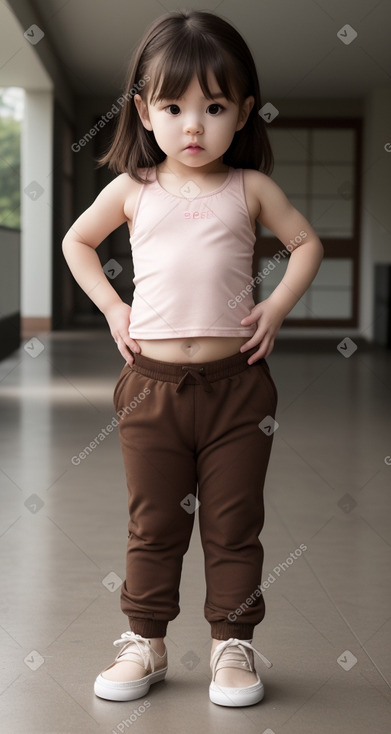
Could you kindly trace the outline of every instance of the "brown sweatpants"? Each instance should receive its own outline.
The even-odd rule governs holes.
[[[121,609],[129,617],[130,630],[144,637],[165,637],[168,623],[179,615],[179,588],[183,559],[190,542],[195,512],[199,513],[200,535],[205,558],[206,595],[204,609],[205,618],[211,624],[211,637],[223,640],[232,637],[251,639],[255,625],[263,619],[265,612],[264,600],[260,590],[263,559],[263,550],[259,537],[264,521],[263,487],[273,440],[273,420],[277,404],[277,391],[264,358],[249,366],[247,361],[253,350],[206,363],[180,364],[158,361],[136,353],[134,364],[123,368],[114,391],[114,403],[118,416],[120,437],[129,494],[129,516],[126,577],[121,590]]]

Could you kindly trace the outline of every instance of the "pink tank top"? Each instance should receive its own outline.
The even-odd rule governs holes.
[[[252,229],[244,193],[243,170],[230,167],[226,180],[219,188],[206,194],[197,195],[197,187],[192,183],[182,189],[183,195],[175,195],[162,188],[156,177],[156,169],[143,169],[153,183],[143,184],[135,208],[131,238],[135,286],[130,320],[129,333],[132,338],[157,339],[206,336],[252,336],[256,329],[256,324],[246,327],[239,324],[254,306],[252,281],[252,261],[256,237]]]

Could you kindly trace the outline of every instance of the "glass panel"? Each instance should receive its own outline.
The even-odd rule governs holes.
[[[293,195],[305,196],[307,192],[307,173],[308,169],[306,165],[298,164],[285,165],[276,163],[271,177],[282,189],[287,197],[289,198]]]
[[[279,185],[294,207],[310,221],[320,238],[353,238],[355,191],[355,130],[339,128],[298,128],[268,129],[276,164],[270,177]],[[353,318],[353,259],[345,258],[325,258],[317,275],[310,287],[286,318],[291,319],[299,318],[311,321],[324,318],[337,319]],[[258,271],[263,277],[253,296],[258,302],[268,297],[280,282],[284,275],[289,261],[288,257],[276,264],[272,257],[260,257]],[[260,224],[259,231],[261,236],[274,237],[274,233]],[[270,271],[265,274],[261,273],[266,267]],[[311,162],[309,159],[311,146]]]
[[[309,219],[310,214],[309,210],[308,201],[306,198],[297,196],[290,196],[289,200],[294,207],[305,217]],[[274,234],[267,228],[260,224],[260,231],[262,236],[269,237],[274,237]]]
[[[16,87],[0,87],[0,225],[19,230],[21,226],[20,203],[21,149],[21,131],[24,112],[24,90]]]
[[[286,320],[296,318],[312,320],[313,319],[331,318],[340,319],[351,318],[352,314],[352,293],[351,289],[343,289],[339,290],[325,289],[315,291],[311,287],[298,302],[286,317]],[[267,287],[263,287],[261,300],[266,299],[271,293],[273,289]]]
[[[352,262],[347,259],[333,259],[324,260],[318,273],[310,287],[286,318],[303,318],[307,319],[324,318],[350,318],[352,314],[352,285],[353,273]],[[288,263],[288,259],[282,261],[273,269],[269,266],[274,264],[273,258],[263,258],[259,260],[258,272],[264,276],[254,295],[256,302],[266,299],[273,291],[284,276]],[[263,275],[265,267],[269,270],[269,274]]]
[[[317,199],[312,201],[312,210],[311,223],[321,239],[322,236],[333,237],[342,237],[349,238],[353,236],[353,200],[335,200],[329,199],[325,200]]]
[[[350,129],[346,130],[342,129],[327,129],[314,129],[312,133],[313,135],[313,160],[322,161],[331,161],[352,162],[354,159],[354,131]]]
[[[308,199],[302,197],[296,196],[292,196],[288,199],[294,207],[305,217],[308,219],[310,215],[310,208],[309,204]]]
[[[313,318],[351,318],[352,314],[352,293],[351,289],[314,289],[310,288],[311,293]]]
[[[296,318],[301,319],[311,319],[312,315],[311,311],[308,307],[309,303],[309,297],[307,292],[298,302],[287,316],[286,319]]]
[[[262,256],[259,260],[258,273],[259,271],[259,277],[262,278],[261,283],[262,287],[269,287],[272,291],[284,276],[288,264],[289,258],[287,257],[278,263],[274,262],[273,257],[268,258]],[[266,267],[269,272],[263,272]],[[273,270],[273,265],[275,266]]]
[[[312,169],[311,173],[312,179],[312,196],[324,195],[339,196],[345,200],[351,199],[354,194],[353,188],[354,174],[353,167],[344,165],[334,165],[329,163],[324,165],[315,165]]]
[[[293,318],[304,318],[308,319],[312,317],[312,313],[308,308],[308,295],[304,294],[302,298],[294,307],[290,313],[286,317],[286,319]],[[262,293],[258,294],[257,302],[264,300],[270,296],[274,288],[269,287],[269,285],[266,286],[262,285]]]
[[[308,159],[309,141],[309,135],[308,130],[299,128],[279,129],[275,128],[267,131],[276,161],[284,162],[291,161],[304,162]]]
[[[323,260],[317,275],[312,283],[311,288],[326,287],[334,287],[351,288],[353,281],[353,264],[351,260],[345,259],[328,258]]]

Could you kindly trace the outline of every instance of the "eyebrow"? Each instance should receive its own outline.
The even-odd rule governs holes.
[[[214,93],[209,97],[207,97],[203,96],[199,98],[206,101],[210,99],[226,99],[225,95],[223,93],[219,92],[218,93]],[[179,100],[183,98],[183,94],[182,97],[171,97],[163,98],[162,101],[167,101],[171,99],[175,99]]]

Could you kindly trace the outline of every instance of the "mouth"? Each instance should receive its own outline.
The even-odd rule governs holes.
[[[202,146],[196,143],[190,143],[186,148],[186,150],[190,149],[203,150]]]

